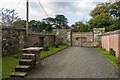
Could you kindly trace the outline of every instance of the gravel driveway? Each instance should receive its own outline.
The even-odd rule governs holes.
[[[27,78],[118,78],[117,70],[118,69],[109,62],[111,61],[106,60],[102,54],[95,48],[90,48],[74,47],[70,47],[66,49],[61,51],[56,54],[49,57],[43,60],[42,61],[42,66],[39,68],[34,69],[33,71],[28,74]]]

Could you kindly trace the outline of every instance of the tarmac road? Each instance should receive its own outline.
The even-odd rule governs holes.
[[[42,60],[42,66],[39,68],[34,69],[33,71],[28,74],[29,75],[25,77],[27,78],[118,78],[117,69],[114,65],[112,65],[110,61],[106,60],[104,56],[95,48],[90,48],[74,47],[70,47],[66,49],[61,51],[56,54]]]

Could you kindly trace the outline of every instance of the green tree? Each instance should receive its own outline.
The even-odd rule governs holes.
[[[63,15],[56,15],[55,20],[55,27],[61,29],[67,29],[68,27],[67,23],[68,25],[68,19]]]
[[[120,1],[118,2],[114,2],[110,7],[110,11],[109,9],[110,14],[114,16],[114,17],[118,17],[119,21],[120,19]]]
[[[12,25],[14,21],[21,19],[19,18],[18,17],[17,13],[15,13],[15,10],[5,9],[4,8],[0,10],[0,15],[1,21],[0,22],[2,25],[6,25],[11,26]]]
[[[89,24],[89,29],[91,31],[93,30],[93,28],[105,28],[106,29],[106,31],[109,31],[112,29],[111,27],[113,27],[113,22],[114,22],[114,19],[111,17],[107,15],[105,13],[101,13],[100,15],[95,16],[95,18],[93,18],[88,21]],[[110,26],[112,26],[110,27]],[[114,26],[115,27],[115,26]]]
[[[94,18],[96,16],[101,14],[102,13],[106,13],[104,14],[109,15],[109,12],[111,3],[102,3],[98,4],[91,12],[90,15]]]
[[[88,26],[81,21],[82,22],[75,22],[75,24],[71,25],[72,31],[75,32],[88,32]]]
[[[12,23],[12,25],[16,27],[18,27],[25,28],[26,26],[26,21],[24,20],[18,20]]]
[[[79,30],[79,28],[75,25],[77,24],[73,24],[72,23],[71,28],[73,32],[78,32]]]
[[[55,23],[55,19],[51,17],[47,17],[49,18],[44,18],[43,21],[47,24],[49,24],[54,25]]]
[[[47,25],[44,21],[40,22],[40,20],[37,24],[36,32],[41,32],[45,31]]]
[[[32,30],[30,31],[36,32],[38,21],[34,20],[31,20],[29,23],[29,28]]]
[[[46,24],[47,25],[45,30],[50,32],[51,30],[52,32],[52,28],[55,24],[55,19],[51,17],[47,18],[43,19],[43,20]]]

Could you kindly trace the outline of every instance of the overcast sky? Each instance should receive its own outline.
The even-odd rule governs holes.
[[[91,11],[95,8],[97,4],[102,2],[106,2],[106,0],[40,0],[44,8],[49,16],[50,17],[55,17],[56,14],[60,14],[61,16],[61,14],[65,15],[68,19],[69,25],[70,25],[78,21],[87,21],[92,17],[89,15]],[[0,3],[0,9],[5,8],[12,9],[16,9],[16,13],[18,13],[18,16],[23,19],[26,19],[26,0],[22,0],[21,1],[19,5],[20,6],[17,6],[19,1],[21,0],[18,0],[2,0]],[[30,12],[29,14],[30,20],[42,20],[42,19],[47,17],[43,10],[42,9],[38,2],[38,0],[29,0],[30,2],[30,9],[29,7]]]

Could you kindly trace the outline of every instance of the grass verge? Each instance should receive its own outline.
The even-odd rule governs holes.
[[[17,54],[16,54],[5,56],[2,57],[2,78],[8,78],[11,73],[15,71],[15,68],[18,64],[19,66],[19,60],[15,57],[18,57],[22,55],[23,54],[25,53],[19,53]],[[49,48],[49,51],[42,51],[41,54],[41,58],[43,58],[55,53],[65,48],[67,48],[67,46],[59,46],[59,48],[56,48],[53,46]]]
[[[20,56],[24,53],[20,53],[16,54],[5,56],[2,57],[2,78],[6,78],[9,77],[10,74],[15,71],[15,65],[16,67],[19,63],[19,61],[16,57]]]
[[[62,50],[63,49],[68,47],[66,46],[59,46],[59,48],[55,48],[55,46],[53,46],[49,48],[49,51],[42,51],[41,54],[41,58],[40,56],[41,59],[53,54],[57,52],[58,51]]]
[[[97,48],[104,56],[105,54],[105,57],[111,61],[119,70],[120,68],[120,60],[116,57],[109,54],[110,53],[105,50],[106,49],[101,48]]]

